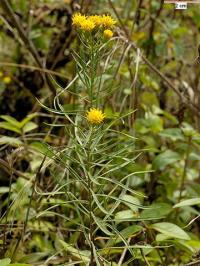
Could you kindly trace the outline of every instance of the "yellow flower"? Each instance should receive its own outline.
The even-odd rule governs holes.
[[[80,27],[82,23],[86,20],[86,16],[79,13],[75,13],[72,18],[72,25],[79,27]]]
[[[113,27],[116,23],[116,22],[111,16],[107,15],[103,15],[101,19],[103,21],[101,22],[104,27],[109,27],[107,28]]]
[[[112,38],[113,34],[113,32],[111,30],[107,29],[106,30],[105,29],[103,33],[105,37],[109,39]]]
[[[102,123],[105,117],[105,115],[100,109],[94,108],[90,108],[89,112],[88,110],[87,113],[87,117],[86,117],[89,123],[90,122],[92,124],[98,124]]]
[[[11,78],[9,76],[5,76],[3,79],[3,81],[5,84],[9,84],[11,82]]]
[[[91,15],[93,16],[89,16],[89,19],[94,22],[96,26],[101,26],[102,24],[102,17],[98,15]]]
[[[3,72],[1,70],[0,72],[0,77],[4,76],[3,75]]]
[[[95,24],[92,20],[88,19],[87,19],[83,21],[82,21],[80,25],[80,28],[85,31],[91,31],[95,28]]]

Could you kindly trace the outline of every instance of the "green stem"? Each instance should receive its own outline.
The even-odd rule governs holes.
[[[178,202],[180,202],[182,198],[182,194],[184,189],[185,180],[187,173],[187,169],[189,161],[190,148],[191,144],[192,137],[190,135],[188,138],[187,145],[186,156],[185,161],[184,168],[181,180],[180,189],[179,195]]]
[[[89,230],[90,248],[91,253],[90,262],[89,266],[95,266],[94,257],[93,247],[94,239],[94,234],[93,219],[92,214],[93,210],[92,197],[91,191],[93,190],[93,183],[92,183],[90,178],[90,174],[92,174],[90,168],[90,164],[92,159],[91,156],[91,142],[93,135],[93,126],[91,129],[90,135],[91,133],[90,138],[88,144],[87,162],[87,168],[88,174],[87,178],[88,188],[88,196],[89,214],[90,212],[89,219]]]

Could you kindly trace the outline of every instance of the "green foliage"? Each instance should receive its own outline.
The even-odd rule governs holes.
[[[0,229],[1,233],[0,246],[0,266],[57,265],[110,265],[117,266],[134,265],[169,266],[188,265],[199,260],[198,253],[200,248],[199,231],[199,212],[200,196],[199,173],[200,157],[199,110],[194,108],[199,106],[198,67],[193,68],[191,63],[197,55],[198,30],[200,23],[197,5],[191,6],[184,13],[174,12],[172,4],[163,4],[159,1],[88,1],[75,3],[69,0],[49,1],[8,1],[15,17],[20,21],[18,26],[1,1],[0,39],[1,46],[0,81]],[[80,6],[91,14],[112,14],[117,21],[117,27],[113,29],[115,38],[108,40],[103,37],[103,28],[90,32],[84,32],[71,26],[71,14]],[[86,114],[91,107],[100,109],[106,116],[102,123],[92,124]],[[28,39],[24,39],[18,27],[22,27]],[[52,96],[51,85],[55,90],[57,95]]]

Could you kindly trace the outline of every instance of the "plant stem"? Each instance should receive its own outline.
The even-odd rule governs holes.
[[[87,166],[88,174],[87,178],[88,188],[88,196],[89,214],[90,212],[89,219],[89,230],[90,248],[91,253],[90,262],[89,266],[95,266],[94,257],[93,245],[94,243],[94,235],[93,220],[92,213],[93,209],[92,198],[91,190],[93,190],[93,185],[90,178],[90,171],[91,153],[91,141],[93,134],[93,126],[91,129],[90,135],[91,133],[90,138],[88,144],[87,162],[88,168]]]

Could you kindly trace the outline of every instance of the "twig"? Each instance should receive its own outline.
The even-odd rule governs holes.
[[[200,117],[200,107],[191,102],[185,97],[181,93],[175,85],[158,69],[144,56],[142,52],[140,54],[141,58],[146,64],[149,68],[151,70],[155,73],[175,92],[188,108],[194,112],[194,114]],[[133,49],[137,51],[139,49],[131,40],[130,35],[128,31],[120,17],[111,0],[108,0],[108,1],[120,24],[123,31],[124,31],[125,37],[122,37],[122,38],[125,42],[130,43],[133,48]]]
[[[198,266],[200,265],[200,258],[199,260],[192,262],[191,262],[185,265],[188,266],[195,266],[193,265]]]
[[[0,168],[2,165],[2,167],[8,174],[12,174],[11,173],[12,170],[12,173],[17,175],[18,176],[22,177],[27,180],[30,180],[30,178],[26,176],[21,172],[13,168],[11,169],[9,163],[2,159],[0,159]]]
[[[44,67],[42,63],[35,47],[33,43],[27,36],[24,30],[20,24],[20,23],[16,17],[8,1],[6,0],[1,0],[1,2],[0,3],[4,11],[9,18],[16,29],[17,29],[18,33],[24,44],[27,48],[35,60],[37,64],[40,68],[44,69]],[[49,88],[53,94],[54,96],[56,93],[56,92],[55,88],[52,83],[49,77],[50,76],[44,75],[46,76],[42,76],[44,80],[46,80],[49,86]]]
[[[156,20],[155,19],[151,17],[151,24],[149,32],[149,40],[152,40],[153,38],[153,34],[155,26],[155,24]],[[164,0],[161,0],[159,9],[157,11],[155,15],[155,18],[157,19],[159,17],[162,10],[164,4]],[[147,50],[146,52],[147,56],[148,56],[152,48],[152,44],[151,41],[148,47],[147,46]]]
[[[117,265],[117,266],[121,266],[125,257],[126,253],[128,249],[127,247],[126,247],[123,252]],[[127,242],[129,244],[131,240],[131,238],[129,238]]]
[[[16,67],[29,69],[39,71],[46,73],[48,73],[52,75],[59,76],[59,77],[67,79],[66,75],[56,72],[52,70],[42,68],[30,65],[20,64],[5,62],[0,62],[0,65],[10,67]]]

